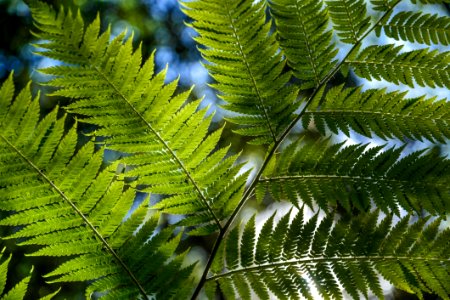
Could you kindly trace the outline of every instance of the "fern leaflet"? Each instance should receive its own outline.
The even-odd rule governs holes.
[[[258,2],[235,0],[201,0],[190,2],[182,2],[185,14],[195,20],[191,25],[200,35],[195,40],[207,48],[200,50],[203,56],[209,63],[206,67],[217,83],[212,85],[221,93],[221,98],[228,103],[223,107],[235,114],[228,117],[230,121],[243,127],[235,131],[241,135],[253,137],[251,144],[270,144],[277,141],[281,132],[293,118],[293,112],[297,109],[296,99],[298,91],[293,85],[288,85],[292,74],[283,72],[285,62],[278,50],[279,46],[274,34],[270,34],[271,23],[266,23],[265,1]]]
[[[263,225],[260,233],[256,234],[254,217],[242,229],[234,228],[227,238],[213,269],[213,273],[207,280],[206,291],[210,299],[214,299],[216,290],[219,289],[229,299],[252,299],[251,290],[255,292],[259,299],[270,299],[270,292],[280,299],[313,299],[308,284],[314,284],[323,299],[344,299],[340,287],[354,299],[367,298],[370,291],[380,298],[384,298],[377,273],[401,289],[422,295],[422,292],[433,292],[448,300],[450,285],[448,281],[450,261],[448,257],[449,251],[448,240],[450,236],[449,229],[438,234],[439,219],[426,226],[427,218],[409,224],[410,216],[404,217],[393,227],[391,214],[377,222],[379,216],[378,212],[360,215],[350,221],[342,220],[334,222],[331,215],[319,222],[317,214],[305,222],[302,209],[290,222],[290,213],[283,216],[276,225],[273,214]]]
[[[307,128],[310,124],[314,124],[321,134],[325,136],[327,128],[337,135],[340,130],[350,137],[350,129],[369,138],[374,133],[383,139],[393,138],[419,140],[427,139],[432,142],[438,142],[445,143],[445,139],[450,137],[450,103],[444,99],[436,102],[434,98],[427,99],[423,97],[412,99],[405,99],[405,93],[394,92],[388,93],[383,90],[368,90],[362,93],[361,88],[346,88],[340,86],[330,89],[322,100],[323,92],[316,95],[302,119],[303,126]]]
[[[272,0],[269,3],[273,17],[276,23],[277,32],[280,40],[280,46],[287,58],[287,62],[294,72],[295,76],[303,81],[301,87],[303,89],[317,87],[336,63],[335,57],[338,51],[335,46],[331,41],[332,34],[327,28],[329,21],[328,11],[323,6],[322,1],[313,0],[300,2],[293,0]]]
[[[333,23],[333,28],[337,31],[341,41],[345,43],[354,44],[358,42],[359,40],[370,27],[370,17],[367,16],[367,10],[363,0],[325,0]]]
[[[420,12],[412,12],[400,12],[393,17],[392,20],[381,26],[384,30],[386,36],[399,40],[419,43],[428,45],[435,44],[450,45],[450,17],[427,14],[424,14]],[[381,30],[377,30],[378,34]]]
[[[370,209],[372,200],[383,211],[387,213],[392,212],[399,214],[399,206],[406,210],[419,212],[424,209],[433,214],[444,214],[450,212],[450,190],[447,183],[450,177],[450,161],[432,153],[423,155],[423,151],[415,152],[399,160],[403,148],[392,148],[381,151],[383,147],[375,147],[368,149],[366,145],[353,145],[345,147],[341,144],[330,145],[327,140],[299,147],[299,142],[291,144],[288,148],[284,150],[277,161],[272,163],[274,167],[266,171],[257,187],[260,200],[268,189],[276,200],[288,200],[298,207],[300,201],[313,208],[315,203],[321,208],[327,210],[329,206],[340,205],[350,212],[353,207],[365,212]]]

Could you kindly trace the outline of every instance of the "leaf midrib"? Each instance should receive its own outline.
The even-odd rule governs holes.
[[[406,261],[450,261],[450,258],[444,258],[426,257],[420,256],[416,257],[406,256],[386,256],[376,255],[372,256],[368,255],[369,256],[346,256],[338,257],[340,256],[327,257],[323,256],[315,258],[313,257],[305,257],[298,259],[285,261],[281,261],[256,265],[250,266],[252,267],[241,268],[225,272],[224,273],[212,276],[206,279],[206,281],[218,280],[218,279],[231,276],[237,273],[243,273],[255,271],[259,271],[279,267],[302,264],[317,263],[337,262],[358,261],[368,262],[389,260]]]
[[[218,218],[215,214],[212,208],[209,204],[205,196],[197,183],[181,160],[178,157],[174,151],[162,137],[145,118],[133,105],[127,98],[116,86],[108,77],[104,72],[96,66],[94,66],[95,71],[110,85],[116,94],[132,109],[133,113],[137,115],[140,120],[146,125],[154,136],[156,136],[158,140],[168,151],[172,157],[181,168],[187,177],[194,187],[197,193],[213,218],[220,231],[222,226]]]
[[[60,195],[62,199],[72,207],[75,212],[92,231],[96,237],[100,240],[107,250],[111,254],[130,277],[137,287],[142,294],[146,296],[147,293],[131,270],[128,267],[125,263],[109,244],[102,235],[82,212],[64,193],[49,177],[24,154],[12,143],[8,139],[2,135],[0,135],[1,138],[8,146],[15,153],[39,175],[44,181],[48,183],[55,192]]]
[[[316,181],[324,180],[351,181],[383,182],[409,184],[428,186],[449,186],[445,182],[437,183],[434,178],[432,181],[425,181],[418,179],[415,181],[402,180],[384,177],[368,176],[346,175],[315,174],[310,174],[308,175],[285,175],[269,177],[259,179],[260,182],[279,181],[293,181],[305,179],[312,180],[318,180]]]
[[[314,114],[318,115],[335,114],[339,114],[362,115],[375,115],[388,116],[394,118],[404,118],[409,120],[412,118],[416,118],[420,120],[425,120],[423,119],[432,120],[447,120],[443,114],[439,117],[435,117],[432,115],[425,116],[423,115],[414,115],[414,112],[410,112],[409,114],[395,113],[383,111],[364,110],[364,109],[360,110],[344,109],[321,108],[323,109],[316,111],[309,110],[304,113],[307,114]]]

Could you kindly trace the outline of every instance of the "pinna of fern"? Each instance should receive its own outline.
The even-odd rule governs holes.
[[[394,212],[399,215],[401,207],[406,211],[419,213],[423,210],[435,215],[444,215],[450,213],[450,187],[448,183],[450,176],[450,161],[434,153],[414,152],[400,159],[403,147],[386,149],[382,146],[370,148],[366,145],[357,144],[345,147],[341,144],[330,144],[327,138],[313,144],[302,145],[301,140],[290,145],[277,157],[269,164],[273,167],[266,169],[256,188],[258,198],[262,200],[267,190],[277,200],[288,200],[298,207],[300,199],[305,204],[312,208],[316,205],[326,211],[338,205],[344,208],[349,212],[355,208],[361,211],[368,211],[372,206],[372,202],[381,210],[386,213]]]
[[[319,221],[318,213],[308,220],[304,220],[303,208],[297,214],[288,213],[283,215],[277,224],[274,220],[275,213],[264,222],[260,232],[256,232],[255,217],[251,218],[241,229],[237,227],[232,230],[219,250],[206,283],[205,290],[209,299],[215,299],[216,291],[221,291],[227,299],[254,299],[255,295],[260,299],[270,299],[270,293],[281,299],[314,299],[309,285],[314,285],[323,299],[343,299],[343,290],[354,299],[368,298],[369,292],[381,299],[384,298],[380,283],[379,275],[401,289],[421,296],[423,292],[432,292],[445,299],[449,299],[450,291],[450,264],[449,229],[439,232],[440,218],[428,223],[429,217],[411,223],[411,216],[402,217],[394,226],[392,214],[380,219],[378,211],[360,215],[349,220],[335,220],[331,214]]]
[[[308,128],[312,123],[323,136],[328,133],[328,129],[335,134],[342,132],[350,138],[350,129],[357,133],[370,138],[375,134],[385,140],[396,138],[403,141],[415,140],[445,143],[446,139],[450,138],[450,103],[445,99],[428,98],[424,96],[413,99],[405,99],[405,93],[395,92],[388,93],[383,89],[362,91],[362,87],[354,88],[345,88],[343,84],[332,88],[327,91],[325,97],[323,88],[313,99],[301,119],[304,128]]]
[[[298,89],[289,83],[292,73],[283,71],[286,62],[278,50],[279,46],[274,34],[270,33],[271,22],[266,23],[266,1],[259,2],[235,0],[228,1],[214,0],[200,0],[198,1],[181,1],[185,14],[194,20],[190,25],[201,35],[194,39],[206,48],[199,49],[203,57],[209,62],[205,66],[216,81],[212,86],[220,92],[219,96],[227,103],[223,107],[230,113],[227,119],[231,122],[241,126],[234,132],[252,138],[249,143],[258,144],[271,144],[278,141],[283,130],[294,118],[294,113],[300,103],[297,100]]]
[[[94,135],[108,137],[106,147],[123,153],[132,154],[123,158],[122,162],[132,168],[124,175],[135,178],[140,190],[169,196],[153,207],[166,213],[188,215],[180,224],[186,226],[201,225],[189,233],[198,235],[207,234],[221,229],[223,220],[227,218],[241,197],[247,175],[236,176],[240,168],[234,165],[237,155],[227,157],[228,147],[214,151],[221,135],[221,129],[208,134],[212,116],[206,116],[207,108],[199,109],[201,100],[186,102],[190,91],[174,96],[178,81],[164,84],[166,70],[154,75],[154,55],[143,62],[140,48],[133,50],[132,37],[126,38],[126,31],[111,39],[110,29],[100,34],[100,20],[98,16],[90,25],[86,26],[79,13],[75,14],[62,8],[58,14],[49,5],[33,0],[30,6],[38,32],[34,34],[44,42],[37,46],[44,49],[37,54],[60,60],[68,65],[51,67],[39,71],[55,77],[45,84],[58,88],[52,95],[67,97],[73,101],[66,107],[67,111],[81,115],[79,121],[99,126]]]
[[[32,99],[29,87],[21,91],[14,100],[14,84],[11,76],[0,88],[0,209],[11,213],[0,221],[0,225],[18,227],[16,231],[3,239],[16,239],[20,245],[32,245],[39,246],[36,251],[27,255],[40,256],[61,256],[69,259],[46,276],[52,282],[91,281],[87,295],[100,291],[101,299],[112,299],[156,295],[167,298],[175,297],[184,280],[188,278],[193,266],[182,266],[184,254],[174,256],[181,235],[173,237],[172,229],[168,228],[155,233],[158,221],[158,216],[149,217],[145,201],[124,220],[134,201],[136,191],[125,186],[123,180],[118,180],[118,163],[102,168],[102,150],[95,151],[93,142],[89,142],[76,152],[77,140],[76,126],[65,132],[65,118],[57,118],[57,108],[39,121],[39,100]],[[176,278],[171,275],[174,271],[180,272]]]
[[[292,69],[296,78],[303,80],[299,88],[306,89],[318,87],[326,76],[337,63],[334,59],[338,51],[335,44],[332,43],[332,35],[331,31],[327,29],[329,22],[328,10],[324,6],[322,1],[310,0],[306,1],[276,0],[269,1],[270,11],[276,23],[276,32],[280,41],[280,46],[284,53],[288,64]]]

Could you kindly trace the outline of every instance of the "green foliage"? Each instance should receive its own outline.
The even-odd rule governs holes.
[[[325,0],[333,22],[333,26],[342,42],[352,44],[356,43],[364,34],[370,26],[370,18],[367,14],[366,6],[363,0]]]
[[[450,138],[450,115],[450,103],[444,99],[438,101],[434,98],[427,99],[423,96],[415,99],[405,99],[405,93],[394,92],[388,93],[383,89],[362,91],[362,87],[356,88],[346,88],[342,85],[330,89],[322,99],[323,93],[319,93],[312,101],[302,120],[304,128],[308,128],[312,123],[322,135],[327,135],[327,128],[337,135],[341,131],[350,137],[350,129],[369,138],[374,134],[385,140],[395,138],[404,141],[408,139],[421,141],[425,139],[444,143],[446,138]]]
[[[250,141],[255,144],[269,144],[278,141],[282,131],[292,120],[298,104],[296,100],[298,89],[289,83],[291,76],[290,72],[283,72],[286,62],[278,51],[279,47],[274,34],[270,33],[271,22],[266,22],[265,7],[265,1],[258,2],[235,0],[226,1],[218,0],[204,0],[191,2],[183,1],[184,12],[195,21],[190,24],[200,35],[194,39],[206,47],[199,50],[208,62],[206,67],[217,83],[211,85],[220,91],[220,97],[228,103],[223,107],[230,112],[229,121],[242,126],[236,132],[245,136],[256,137]]]
[[[402,46],[387,45],[381,46],[373,45],[364,49],[358,54],[350,56],[345,62],[352,67],[356,75],[369,80],[374,79],[379,80],[383,79],[396,84],[402,83],[411,87],[419,86],[438,87],[443,87],[450,88],[450,52],[445,52],[439,53],[437,50],[431,51],[427,49],[421,49],[400,53]]]
[[[265,221],[259,234],[255,234],[255,218],[249,220],[242,230],[234,229],[226,239],[220,258],[225,269],[213,273],[207,280],[207,289],[212,297],[217,288],[230,298],[252,299],[251,290],[257,295],[258,299],[270,299],[269,292],[281,299],[313,298],[309,285],[314,285],[323,299],[344,299],[339,284],[353,299],[368,298],[369,290],[378,297],[383,298],[378,274],[405,290],[421,295],[430,291],[446,299],[450,293],[450,285],[448,279],[450,263],[448,259],[449,251],[447,243],[450,236],[450,229],[438,233],[439,220],[427,223],[428,217],[411,223],[411,216],[404,217],[393,226],[392,215],[380,219],[378,212],[363,214],[350,220],[339,220],[334,222],[331,214],[320,221],[317,214],[306,222],[302,208],[290,221],[291,213],[285,215],[274,225],[274,215]]]
[[[329,145],[328,141],[320,141],[315,144],[299,147],[299,143],[294,143],[284,150],[276,162],[273,170],[263,175],[257,188],[259,195],[263,195],[268,189],[276,200],[288,200],[297,206],[301,205],[299,201],[306,204],[312,208],[316,203],[322,210],[328,210],[329,205],[334,206],[338,204],[350,212],[353,207],[365,212],[370,209],[371,201],[375,202],[376,206],[386,213],[393,212],[400,213],[399,206],[408,211],[415,211],[419,213],[424,209],[433,214],[440,214],[444,215],[450,212],[448,186],[450,165],[448,160],[444,159],[433,153],[423,155],[423,151],[414,152],[399,160],[403,148],[391,148],[383,150],[383,146],[370,148],[365,145],[358,144],[345,147],[341,144]]]
[[[18,246],[28,246],[27,256],[59,257],[56,268],[44,277],[50,283],[86,281],[86,298],[119,299],[223,297],[227,299],[313,298],[310,286],[315,286],[323,299],[342,299],[344,293],[354,298],[384,297],[378,274],[397,287],[420,297],[429,292],[447,300],[449,295],[450,231],[442,221],[450,211],[450,160],[437,150],[449,140],[450,111],[448,101],[425,96],[409,99],[405,92],[352,87],[354,77],[382,80],[404,87],[450,87],[450,51],[429,49],[428,45],[448,46],[447,17],[395,11],[401,0],[372,0],[370,10],[364,0],[299,1],[295,0],[197,0],[180,2],[198,35],[195,39],[227,113],[227,119],[239,127],[234,131],[266,153],[264,159],[246,185],[248,174],[241,166],[245,161],[226,147],[220,148],[222,128],[209,133],[212,120],[201,100],[192,100],[191,91],[177,92],[177,80],[166,84],[166,70],[154,74],[154,54],[147,58],[133,44],[133,33],[111,34],[111,28],[101,31],[99,15],[88,25],[78,12],[61,8],[57,14],[51,6],[37,1],[29,1],[35,24],[37,54],[61,61],[59,65],[39,70],[51,78],[43,84],[51,88],[51,95],[64,98],[62,107],[40,116],[38,96],[32,101],[30,85],[15,96],[12,75],[0,88],[0,225],[11,228],[11,234],[1,237]],[[274,214],[260,226],[257,214],[241,227],[235,224],[244,205],[255,196],[260,205],[282,200],[300,209],[297,214],[285,213],[277,223]],[[204,235],[213,245],[206,265],[198,264],[201,274],[193,272],[195,265],[186,257],[199,240],[187,235]],[[395,39],[426,44],[419,50],[403,51],[401,46],[366,43],[365,38],[373,33]],[[333,142],[341,131],[349,138],[377,136],[388,143],[401,142],[403,146],[376,146],[360,143]],[[438,149],[407,151],[410,142],[424,141]],[[80,143],[78,123],[87,123],[90,142]],[[120,152],[119,160],[104,162],[104,149]],[[160,222],[160,215],[178,215],[175,226]],[[321,210],[306,220],[303,206]],[[312,130],[325,137],[311,143]],[[342,43],[349,44],[349,51],[338,56]],[[8,259],[0,264],[1,274],[6,274]],[[25,294],[25,282],[12,291]],[[137,192],[148,194],[142,202],[137,200]],[[422,4],[448,2],[423,0]],[[376,10],[376,19],[367,13]],[[7,276],[1,275],[0,288]]]
[[[387,36],[399,40],[414,42],[428,45],[435,44],[450,45],[450,18],[446,16],[441,16],[428,14],[424,14],[419,12],[400,12],[393,17],[392,20],[383,26],[384,31]]]
[[[274,17],[276,24],[280,42],[280,46],[286,56],[287,62],[294,72],[295,76],[303,81],[301,88],[306,89],[316,87],[321,84],[322,79],[329,73],[333,66],[337,63],[334,59],[337,53],[335,45],[331,42],[332,34],[327,28],[329,24],[328,12],[324,7],[322,2],[313,0],[292,3],[292,1],[286,0],[274,0],[269,2],[271,12]]]
[[[105,294],[104,299],[115,299],[123,297],[136,297],[139,293],[172,296],[176,296],[176,286],[181,286],[184,279],[190,274],[191,268],[181,268],[183,255],[172,258],[180,236],[172,238],[172,230],[166,229],[150,239],[157,225],[157,217],[146,218],[147,212],[146,204],[141,205],[124,221],[125,216],[132,206],[136,191],[126,187],[116,174],[117,164],[112,164],[101,171],[102,151],[94,151],[94,144],[89,142],[76,152],[77,136],[75,126],[64,133],[65,117],[57,119],[57,108],[39,122],[39,101],[31,97],[29,88],[23,89],[13,102],[14,85],[11,76],[0,88],[0,100],[2,111],[0,118],[0,147],[1,151],[0,162],[1,209],[12,213],[0,221],[1,226],[19,226],[19,230],[3,239],[20,239],[20,245],[40,245],[40,249],[28,255],[39,256],[65,256],[71,259],[49,274],[52,282],[69,281],[93,281],[86,295],[99,291]],[[153,267],[142,271],[140,266],[151,263]],[[172,270],[178,270],[180,276],[172,277]]]
[[[140,191],[171,195],[155,207],[167,213],[176,214],[190,214],[191,218],[184,219],[181,225],[195,225],[203,223],[204,227],[192,232],[192,234],[208,234],[221,228],[221,222],[234,208],[241,195],[246,176],[235,178],[240,168],[233,165],[237,157],[233,156],[224,159],[227,154],[227,148],[211,153],[216,147],[221,134],[221,129],[209,135],[208,130],[212,116],[206,116],[206,108],[197,110],[201,104],[200,100],[186,102],[190,91],[174,96],[177,81],[164,85],[166,70],[158,74],[153,74],[154,64],[153,55],[143,63],[140,48],[133,50],[132,37],[126,38],[126,31],[112,39],[110,29],[100,34],[100,21],[98,16],[83,32],[84,24],[79,14],[61,11],[57,14],[45,4],[32,4],[31,9],[34,14],[35,23],[40,32],[35,34],[38,38],[51,42],[38,44],[40,48],[45,48],[38,54],[63,61],[71,65],[51,67],[40,71],[56,77],[46,84],[59,88],[53,95],[71,98],[73,102],[66,107],[69,112],[78,114],[85,117],[79,121],[100,126],[95,135],[108,137],[106,148],[134,155],[122,159],[122,163],[134,168],[126,174],[131,177],[137,177],[137,184],[145,186]]]

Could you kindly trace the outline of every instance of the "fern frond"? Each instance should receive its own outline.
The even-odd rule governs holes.
[[[331,40],[332,34],[327,28],[329,21],[328,11],[323,5],[322,1],[312,0],[304,1],[300,2],[295,0],[273,0],[269,2],[272,15],[275,21],[277,33],[279,37],[281,48],[286,56],[288,65],[293,69],[295,76],[303,81],[301,87],[303,89],[313,88],[318,86],[323,78],[327,75],[336,63],[335,57],[338,51]]]
[[[137,176],[137,183],[143,187],[142,191],[168,195],[157,207],[166,213],[191,215],[191,225],[201,224],[208,233],[220,229],[222,220],[228,217],[229,211],[237,203],[227,203],[227,209],[223,209],[224,197],[240,193],[246,181],[241,177],[237,182],[235,177],[239,169],[235,164],[236,156],[224,159],[227,154],[227,148],[214,152],[221,134],[221,129],[208,136],[208,131],[212,116],[206,116],[207,108],[197,110],[201,103],[200,99],[187,103],[190,91],[174,96],[177,81],[164,85],[166,71],[153,75],[154,64],[153,55],[143,63],[140,48],[133,50],[132,37],[126,40],[124,31],[112,40],[109,30],[99,35],[100,29],[100,20],[98,16],[83,32],[84,24],[79,14],[73,16],[71,11],[56,13],[47,5],[37,2],[31,8],[36,24],[40,31],[36,36],[49,42],[38,45],[46,50],[38,52],[42,55],[61,60],[71,65],[51,67],[40,71],[57,77],[46,84],[59,88],[54,95],[76,99],[67,108],[69,112],[79,114],[85,117],[80,121],[100,126],[94,134],[107,137],[107,148],[134,155],[126,157],[121,161],[133,168],[125,176]],[[71,29],[75,24],[79,33],[75,35]]]
[[[435,98],[427,99],[423,97],[412,99],[405,99],[405,93],[394,92],[388,93],[384,90],[368,90],[362,93],[361,88],[346,88],[343,85],[330,89],[322,100],[322,92],[316,95],[302,119],[303,126],[307,128],[312,122],[323,136],[327,133],[326,127],[336,134],[341,131],[350,136],[350,129],[362,135],[369,137],[375,134],[385,140],[394,137],[402,140],[411,139],[435,141],[445,143],[445,139],[450,137],[450,103],[445,100],[435,101]]]
[[[404,11],[406,12],[400,12],[393,17],[389,22],[380,26],[384,29],[386,36],[399,40],[419,43],[428,45],[435,44],[450,45],[450,17],[428,14],[424,14],[420,12]],[[381,30],[377,30],[378,34]]]
[[[343,299],[343,290],[354,299],[368,298],[369,291],[380,298],[384,298],[380,283],[379,274],[398,288],[422,296],[422,292],[433,292],[445,299],[449,299],[450,289],[448,278],[450,274],[449,245],[450,229],[438,233],[439,219],[426,225],[428,218],[411,223],[411,216],[404,217],[393,227],[391,214],[377,222],[379,214],[375,212],[354,217],[350,221],[340,220],[334,223],[331,215],[319,222],[317,214],[305,222],[302,209],[290,222],[291,213],[284,215],[278,223],[274,225],[274,214],[263,225],[261,231],[257,236],[254,217],[240,230],[235,228],[226,239],[218,264],[222,266],[222,270],[213,273],[207,280],[207,290],[212,300],[217,288],[223,293],[227,299],[252,299],[251,290],[255,293],[259,299],[271,299],[269,292],[281,299],[314,299],[307,285],[314,284],[323,299]]]
[[[333,23],[333,27],[336,31],[342,42],[350,44],[354,44],[358,42],[359,38],[362,37],[365,32],[370,26],[370,18],[367,14],[366,6],[364,0],[326,0],[325,2],[327,6]]]
[[[282,152],[273,169],[262,176],[257,187],[259,195],[264,195],[267,190],[278,200],[288,200],[298,207],[301,201],[313,209],[314,202],[322,209],[328,210],[329,206],[340,205],[350,212],[353,207],[365,212],[370,209],[372,200],[382,212],[399,212],[399,206],[410,212],[415,211],[419,212],[424,209],[433,214],[444,214],[450,212],[450,189],[448,182],[450,175],[450,161],[433,153],[423,154],[423,151],[414,152],[404,158],[398,159],[404,148],[391,148],[383,150],[383,146],[369,148],[365,145],[358,144],[345,147],[341,144],[330,145],[327,140],[299,147],[299,142],[292,144]]]
[[[220,97],[228,103],[223,107],[232,113],[227,119],[243,127],[235,131],[242,135],[252,137],[251,144],[271,144],[277,140],[281,132],[293,118],[293,114],[297,107],[296,101],[298,90],[292,85],[288,85],[292,74],[284,72],[285,62],[278,50],[279,46],[274,34],[270,34],[271,22],[266,23],[265,1],[239,0],[202,0],[190,2],[186,1],[182,2],[185,14],[195,21],[190,25],[201,35],[194,39],[201,45],[207,47],[199,49],[208,63],[206,67],[217,83],[212,85],[221,93]]]
[[[180,237],[171,239],[172,232],[169,228],[151,238],[158,222],[154,217],[145,222],[147,211],[145,203],[123,222],[134,201],[135,191],[124,186],[124,182],[116,179],[117,163],[101,171],[102,151],[95,152],[93,143],[88,143],[75,153],[77,138],[76,129],[72,128],[64,135],[64,118],[58,119],[56,109],[39,122],[39,100],[32,100],[29,88],[24,89],[13,102],[14,85],[11,76],[0,88],[0,122],[0,209],[11,213],[0,221],[0,225],[19,227],[16,231],[5,239],[22,239],[21,244],[42,246],[31,255],[71,257],[71,259],[48,276],[59,276],[53,281],[93,281],[93,289],[113,294],[116,289],[131,297],[164,293],[189,275],[192,268],[181,268],[182,255],[172,259]],[[171,273],[170,269],[180,270],[180,277],[169,279],[155,286],[154,282],[161,276],[167,276],[163,269]]]
[[[436,50],[430,52],[427,48],[400,53],[403,46],[385,45],[383,46],[370,46],[364,49],[358,54],[353,55],[346,59],[346,63],[352,67],[356,75],[369,80],[374,79],[379,80],[383,79],[390,82],[397,84],[403,83],[411,87],[419,86],[440,87],[445,87],[450,88],[450,52],[446,52],[440,53]]]

